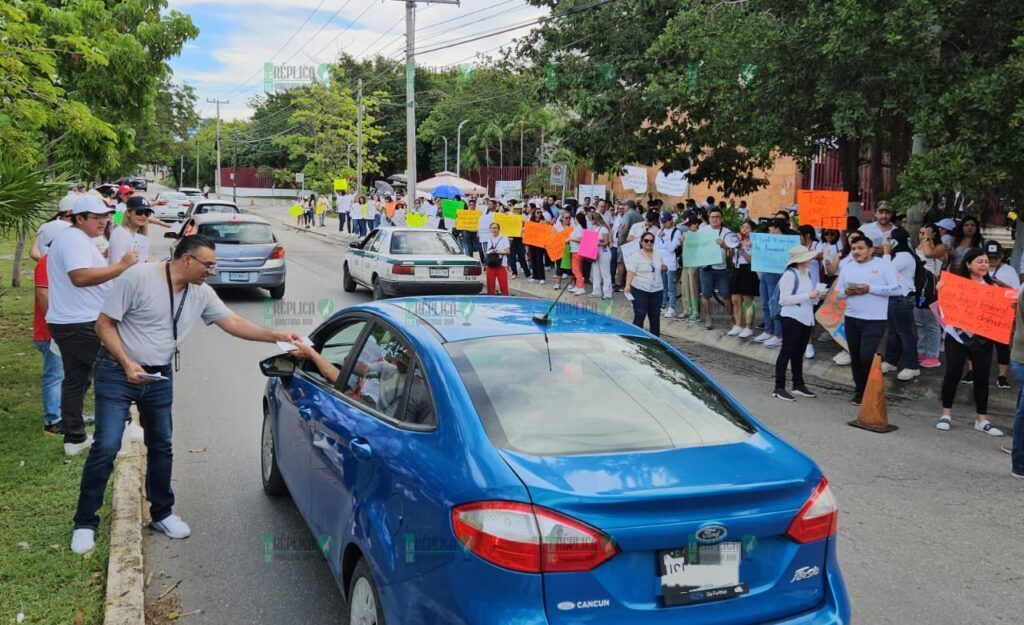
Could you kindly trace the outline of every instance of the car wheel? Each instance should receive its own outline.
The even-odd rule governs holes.
[[[288,493],[287,487],[280,473],[276,456],[276,448],[274,442],[272,419],[270,413],[265,410],[262,430],[261,453],[261,473],[263,489],[268,496],[282,496]]]
[[[343,290],[346,292],[354,292],[357,287],[355,280],[351,277],[347,263],[345,263],[343,267]]]
[[[283,284],[277,287],[270,288],[269,291],[271,298],[277,300],[283,298],[285,291],[285,285]]]
[[[366,560],[362,559],[358,563],[353,572],[348,593],[348,625],[385,625],[383,612],[377,588]]]
[[[380,280],[375,277],[372,284],[373,298],[375,300],[381,300],[386,299],[386,295],[380,282]]]

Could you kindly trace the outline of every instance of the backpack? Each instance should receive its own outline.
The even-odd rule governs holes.
[[[935,274],[925,268],[924,263],[918,260],[916,264],[914,280],[914,291],[913,295],[916,308],[921,309],[926,309],[938,299]]]
[[[780,293],[781,276],[779,283],[777,283],[771,296],[771,315],[773,319],[777,321],[781,318],[781,306],[778,305]],[[791,295],[795,295],[797,293],[799,286],[799,277],[794,268],[790,267],[785,270],[784,274],[792,272],[794,276],[794,284],[792,290]]]

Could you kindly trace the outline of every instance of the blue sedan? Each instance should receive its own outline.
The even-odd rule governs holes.
[[[524,298],[438,297],[390,300],[351,307],[335,314],[312,334],[313,347],[263,360],[260,370],[269,377],[263,403],[262,480],[268,495],[290,494],[313,533],[346,598],[352,624],[461,624],[636,623],[836,625],[850,622],[850,608],[836,556],[837,503],[826,479],[811,460],[765,429],[715,383],[673,347],[624,322],[576,307],[558,306],[546,317],[547,303]]]

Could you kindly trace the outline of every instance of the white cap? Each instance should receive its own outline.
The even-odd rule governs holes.
[[[106,204],[98,195],[91,194],[87,194],[74,199],[72,212],[75,214],[91,213],[96,214],[108,214],[114,212],[114,209]]]
[[[956,228],[956,224],[952,219],[948,218],[944,218],[936,222],[936,226],[943,229],[951,231]]]
[[[81,196],[77,194],[70,193],[61,198],[58,205],[58,210],[61,212],[71,212],[73,209],[73,205],[76,199]]]
[[[57,219],[43,223],[40,227],[38,232],[40,253],[45,254],[55,238],[62,232],[70,226],[70,223],[61,219]]]

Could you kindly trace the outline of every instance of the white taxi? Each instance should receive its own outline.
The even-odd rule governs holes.
[[[374,299],[403,295],[432,295],[479,294],[483,288],[482,267],[478,260],[465,255],[455,238],[446,230],[403,227],[382,227],[374,230],[360,242],[351,242],[343,263],[343,287],[346,292],[353,292],[359,284],[372,290]]]

